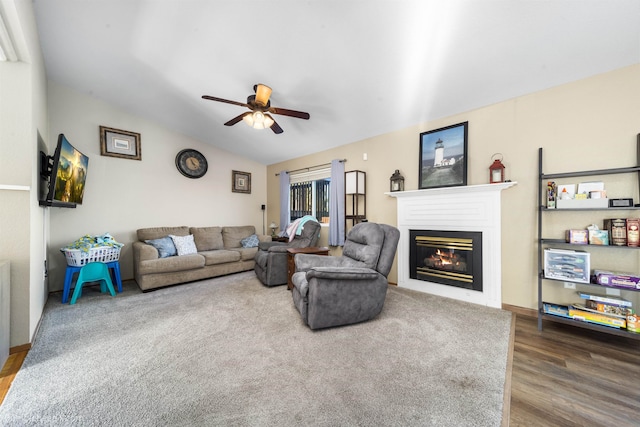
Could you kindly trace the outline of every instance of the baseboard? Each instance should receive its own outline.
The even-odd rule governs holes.
[[[25,344],[13,347],[10,348],[9,354],[13,354],[31,350],[32,345],[30,343],[26,343],[28,344]]]
[[[518,315],[526,317],[537,318],[537,310],[533,309],[522,307],[506,304],[502,303],[502,309],[509,311]]]

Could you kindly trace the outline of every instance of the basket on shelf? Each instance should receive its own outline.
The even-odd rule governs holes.
[[[100,246],[102,247],[96,247],[90,248],[88,252],[78,249],[72,249],[62,248],[61,250],[65,255],[68,265],[79,267],[83,266],[90,262],[102,262],[106,263],[119,260],[119,258],[121,247]]]

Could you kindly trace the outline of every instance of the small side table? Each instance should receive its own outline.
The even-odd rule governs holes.
[[[79,272],[82,267],[78,266],[71,266],[67,265],[65,274],[65,278],[63,292],[62,303],[64,304],[68,302],[69,295],[71,288],[72,281],[74,274]],[[122,283],[121,279],[119,261],[113,261],[105,263],[111,272],[112,271],[117,287],[118,292],[122,294]]]
[[[272,236],[272,241],[277,242],[283,242],[287,243],[289,242],[289,238],[288,237]]]
[[[291,248],[287,249],[288,261],[288,278],[287,287],[289,291],[293,289],[292,277],[295,272],[295,264],[294,259],[296,254],[308,254],[321,255],[328,256],[329,252],[329,248],[325,247],[307,247],[303,248]]]

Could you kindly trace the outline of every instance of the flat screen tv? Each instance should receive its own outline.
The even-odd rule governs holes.
[[[41,178],[46,181],[48,186],[46,190],[44,198],[39,202],[41,206],[67,207],[74,208],[83,201],[89,158],[74,147],[71,144],[66,138],[64,134],[60,134],[58,140],[56,148],[53,156],[49,156],[41,152]]]

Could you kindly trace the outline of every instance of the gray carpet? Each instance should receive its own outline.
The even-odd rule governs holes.
[[[141,294],[133,282],[125,283],[125,292],[113,298],[89,287],[75,306],[62,305],[58,298],[49,298],[35,342],[0,409],[0,426],[153,426],[220,425],[255,426],[344,425],[499,426],[501,421],[510,332],[511,313],[503,311],[391,287],[382,313],[371,322],[314,332],[304,326],[285,286],[268,288],[261,285],[252,271]]]

